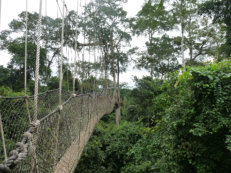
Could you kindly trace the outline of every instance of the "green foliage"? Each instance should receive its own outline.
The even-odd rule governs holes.
[[[110,116],[108,120],[101,121],[97,126],[92,137],[89,142],[89,143],[85,149],[79,164],[75,172],[78,173],[108,173],[114,173],[121,172],[121,170],[130,160],[130,156],[126,154],[141,137],[145,132],[145,128],[139,123],[130,123],[125,121],[121,123],[121,124],[118,128],[114,122],[114,116]]]
[[[23,12],[18,15],[18,18],[11,21],[9,25],[9,29],[1,32],[0,36],[1,40],[0,47],[3,50],[7,50],[12,57],[7,67],[8,71],[0,69],[1,72],[7,73],[6,77],[0,79],[0,83],[1,85],[1,80],[6,81],[4,85],[8,86],[14,90],[19,91],[23,89],[24,85],[24,68],[25,46],[25,40],[26,18],[26,12]],[[51,68],[53,64],[57,59],[60,55],[60,47],[59,43],[61,42],[60,38],[61,34],[61,24],[62,20],[59,18],[53,19],[47,16],[46,17],[42,17],[41,34],[40,64],[40,85],[47,84],[48,80],[51,76]],[[28,36],[27,51],[28,49],[27,73],[28,87],[32,93],[33,91],[33,86],[32,82],[34,78],[35,66],[37,34],[37,29],[38,13],[32,13],[28,12]],[[70,11],[67,16],[65,20],[65,31],[64,46],[74,49],[75,42],[76,24],[76,12]],[[69,82],[66,81],[67,89],[72,87],[69,86]],[[41,86],[42,90],[46,90],[46,88]],[[66,57],[63,58],[66,59]]]
[[[151,72],[153,77],[161,78],[165,77],[168,73],[176,71],[180,66],[179,65],[176,56],[179,51],[179,46],[174,45],[174,40],[167,35],[163,35],[162,37],[158,38],[150,38],[149,42],[146,42],[147,50],[148,54],[145,54],[140,57],[136,66],[140,68],[144,67],[145,69],[149,69],[150,65],[151,67]]]
[[[230,113],[231,77],[230,61],[223,61],[225,62],[211,64],[204,67],[196,67],[188,68],[187,71],[178,77],[178,83],[175,88],[176,92],[170,106],[166,109],[165,114],[155,127],[156,131],[160,133],[164,137],[157,139],[161,142],[160,146],[165,153],[162,155],[157,164],[162,172],[185,172],[189,170],[192,172],[231,172],[228,164],[231,160],[229,147],[230,123],[231,120],[229,116]]]
[[[140,79],[135,78],[136,84],[136,88],[135,88],[127,93],[129,94],[126,95],[122,93],[123,100],[122,111],[123,109],[124,118],[128,121],[136,121],[141,118],[145,125],[153,125],[164,115],[164,111],[171,103],[172,97],[174,94],[173,86],[174,86],[176,79],[176,73],[171,76],[168,77],[171,78],[171,81],[167,81],[156,79],[154,80],[150,77],[143,77],[145,78],[138,80]]]
[[[11,88],[2,86],[0,88],[0,96],[11,97],[20,96],[24,96],[25,95],[24,92],[14,92]]]
[[[138,13],[138,19],[136,19],[136,22],[133,27],[137,33],[141,34],[143,32],[149,34],[150,30],[153,32],[156,31],[164,30],[168,30],[172,28],[173,26],[173,21],[172,21],[170,16],[171,12],[167,10],[166,11],[165,0],[161,0],[157,1],[148,0],[143,6],[141,10]]]
[[[10,85],[9,77],[10,79],[10,70],[2,66],[0,66],[0,86],[5,86],[3,85],[8,86]]]
[[[208,0],[210,1],[206,1],[201,7],[199,12],[202,14],[207,14],[211,17],[213,18],[213,22],[216,23],[218,23],[222,25],[225,24],[223,27],[226,32],[226,43],[222,45],[221,50],[223,53],[224,51],[224,57],[226,58],[231,56],[231,48],[230,50],[231,42],[231,4],[230,0]]]
[[[21,72],[22,76],[22,77],[20,76],[19,78],[23,78],[24,72],[23,73],[24,69],[25,49],[25,44],[23,43],[19,43],[15,41],[9,44],[8,49],[9,53],[13,56],[9,64],[8,63],[8,68],[11,68],[11,71],[13,71],[13,69]],[[37,47],[36,44],[28,42],[28,48],[27,46],[28,52],[27,70],[28,74],[28,80],[32,80],[33,77],[34,79],[35,73],[35,65],[36,51]],[[45,65],[46,59],[46,50],[42,48],[41,47],[40,54],[40,63],[39,61],[40,69],[40,76],[44,78],[46,69]]]
[[[231,156],[231,120],[230,116],[231,108],[231,61],[225,61],[218,63],[207,64],[204,66],[190,67],[179,75],[175,73],[168,77],[167,81],[156,80],[146,77],[140,80],[136,79],[137,87],[131,91],[127,90],[122,90],[122,94],[124,102],[123,109],[124,118],[132,122],[124,121],[119,128],[110,123],[110,117],[99,125],[96,130],[94,135],[89,143],[90,150],[88,146],[80,163],[77,168],[78,172],[95,172],[93,168],[99,172],[146,173],[154,172],[163,173],[174,173],[195,172],[199,173],[216,172],[229,173],[231,170],[230,166]],[[142,119],[144,123],[133,122],[138,119]],[[86,159],[92,163],[85,165]],[[146,120],[149,115],[150,121]]]
[[[173,27],[175,19],[172,16],[171,10],[167,10],[166,5],[166,0],[155,1],[149,0],[143,6],[141,10],[137,13],[137,18],[133,19],[134,23],[132,23],[133,30],[136,34],[140,35],[140,34],[148,36],[148,40],[146,43],[147,51],[143,52],[140,56],[137,63],[137,68],[144,68],[150,71],[150,76],[155,77],[162,78],[168,73],[174,71],[178,68],[178,62],[175,55],[178,51],[177,48],[174,44],[173,40],[168,35],[164,34],[160,37],[160,36],[156,38],[155,34],[170,30]]]
[[[123,10],[122,6],[124,2],[121,0],[97,0],[94,2],[92,2],[87,5],[84,10],[84,17],[80,18],[79,27],[81,27],[86,36],[89,40],[100,44],[107,45],[103,47],[103,53],[104,51],[103,59],[101,62],[105,68],[108,68],[103,70],[109,70],[113,76],[116,71],[118,74],[118,65],[121,64],[121,67],[119,71],[125,71],[128,63],[128,56],[131,51],[126,51],[125,54],[121,47],[129,45],[132,38],[129,32],[129,20],[127,17],[127,12]],[[94,8],[96,10],[91,10]]]

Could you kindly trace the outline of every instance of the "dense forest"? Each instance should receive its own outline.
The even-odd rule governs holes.
[[[153,173],[231,173],[231,151],[231,13],[231,0],[146,0],[135,17],[127,17],[127,13],[123,8],[125,0],[95,0],[85,4],[81,13],[66,10],[64,40],[63,44],[67,51],[64,56],[63,69],[63,89],[67,91],[79,91],[83,88],[90,90],[99,90],[111,87],[117,88],[116,95],[118,101],[116,111],[110,115],[104,116],[97,126],[83,153],[75,173]],[[34,89],[37,21],[39,17],[38,13],[30,13],[22,12],[18,17],[10,22],[9,29],[1,31],[0,38],[0,49],[8,52],[12,56],[6,68],[0,65],[0,96],[9,96],[34,95]],[[59,88],[59,70],[53,70],[59,66],[59,58],[62,52],[60,48],[62,27],[61,28],[62,19],[58,17],[54,19],[48,16],[43,16],[42,23],[40,61],[40,92]],[[140,69],[141,73],[146,70],[150,74],[142,78],[134,77],[135,86],[131,88],[125,83],[120,83],[120,79],[131,64],[135,64],[135,68]],[[27,34],[27,78],[28,84],[24,92],[25,62],[25,30]],[[131,47],[131,43],[134,37],[145,38],[145,49],[141,49],[138,45]],[[74,49],[79,52],[79,61],[70,63],[69,56]],[[87,61],[88,57],[81,56],[85,53],[93,56],[94,61]],[[73,78],[77,78],[77,82],[73,85]]]

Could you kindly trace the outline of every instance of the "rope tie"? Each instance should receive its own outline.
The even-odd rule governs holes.
[[[59,105],[58,107],[58,111],[60,114],[63,109],[63,105]]]
[[[31,124],[30,124],[33,128],[38,129],[38,128],[40,125],[40,120],[36,120],[36,121],[31,122]]]
[[[38,120],[36,121],[31,123],[30,126],[29,130],[23,134],[23,138],[22,138],[21,142],[16,143],[16,149],[10,152],[10,157],[5,160],[6,161],[2,163],[4,164],[0,164],[0,172],[3,173],[10,173],[10,170],[17,166],[18,163],[26,159],[28,154],[28,153],[32,153],[34,152],[33,139],[34,135],[40,124],[40,121]]]

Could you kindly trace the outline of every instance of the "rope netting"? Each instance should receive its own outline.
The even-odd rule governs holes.
[[[32,142],[35,124],[29,122],[27,109],[32,113],[34,101],[32,96],[28,97],[16,97],[14,98],[0,97],[0,106],[2,125],[4,133],[4,137],[6,146],[7,159],[4,158],[4,148],[2,139],[0,142],[0,160],[2,164],[0,164],[0,171],[9,169],[13,172],[21,173],[19,172],[53,172],[56,166],[66,151],[72,144],[76,140],[80,139],[80,133],[83,131],[87,132],[90,127],[90,122],[95,119],[98,119],[102,116],[112,111],[114,106],[112,93],[113,91],[110,92],[111,95],[106,95],[105,92],[97,93],[93,93],[73,94],[73,92],[62,91],[62,109],[60,109],[59,102],[59,89],[45,92],[38,95],[38,124],[36,124],[38,130],[36,134],[37,135],[35,163],[32,164],[33,150],[35,147]],[[27,107],[26,100],[28,103],[29,107]],[[89,136],[91,134],[85,134]]]
[[[24,78],[24,85],[25,95],[20,97],[0,97],[0,129],[1,133],[0,148],[0,173],[6,173],[10,172],[21,173],[48,173],[53,172],[58,173],[73,172],[73,169],[77,164],[85,145],[90,137],[95,125],[102,116],[112,112],[115,104],[115,88],[109,88],[108,67],[102,63],[103,56],[102,45],[92,44],[92,40],[87,40],[85,29],[82,34],[83,40],[82,49],[79,48],[78,37],[79,33],[75,30],[74,61],[70,59],[68,50],[67,53],[67,61],[70,61],[67,67],[67,78],[68,76],[68,68],[73,78],[73,91],[67,91],[63,89],[63,83],[64,71],[63,67],[64,61],[64,48],[69,49],[64,43],[65,35],[64,31],[67,18],[68,10],[64,0],[62,0],[62,8],[57,0],[57,7],[62,18],[62,27],[60,48],[61,54],[59,57],[59,89],[38,93],[40,84],[39,79],[39,64],[41,39],[42,5],[42,0],[40,0],[39,11],[39,17],[37,27],[37,42],[35,80],[34,96],[27,96],[27,48],[28,2],[26,1],[25,59]],[[77,0],[77,5],[76,28],[78,28],[78,8],[82,4],[81,0]],[[45,12],[47,16],[47,1],[45,1]],[[100,79],[104,79],[104,81],[97,80],[97,75],[101,75]],[[89,58],[85,57],[86,51],[89,51]],[[101,68],[97,70],[97,62]],[[105,79],[103,76],[105,70]],[[0,10],[1,8],[1,0],[0,1]],[[86,40],[90,43],[86,44]],[[92,56],[94,61],[91,61]]]

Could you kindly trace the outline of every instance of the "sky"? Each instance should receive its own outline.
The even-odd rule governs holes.
[[[5,29],[8,29],[8,25],[12,20],[17,18],[18,14],[19,14],[26,9],[26,0],[2,0],[2,6],[0,30],[1,31]],[[131,63],[128,68],[127,72],[121,74],[121,82],[125,82],[129,84],[127,85],[131,87],[134,87],[133,76],[137,76],[138,78],[142,78],[143,76],[148,75],[148,71],[142,70],[134,69],[134,65],[135,64]],[[144,3],[144,0],[127,0],[127,3],[124,4],[124,10],[128,12],[128,17],[134,17],[141,8],[143,3]],[[43,0],[43,15],[47,14],[49,16],[54,18],[57,17],[57,5],[56,0]],[[133,39],[131,43],[131,47],[135,47],[136,46],[142,49],[144,49],[145,44],[144,44],[146,39],[143,37],[133,37]],[[28,0],[28,11],[31,12],[38,12],[39,10],[39,0]],[[0,51],[0,65],[2,65],[6,66],[9,61],[11,57],[6,51]],[[65,0],[68,10],[76,10],[77,6],[77,0]],[[78,0],[79,3],[82,2],[82,4],[86,2],[83,0]],[[61,5],[62,0],[59,0],[59,4]],[[136,57],[132,57],[133,59]],[[60,18],[60,13],[59,16]]]

